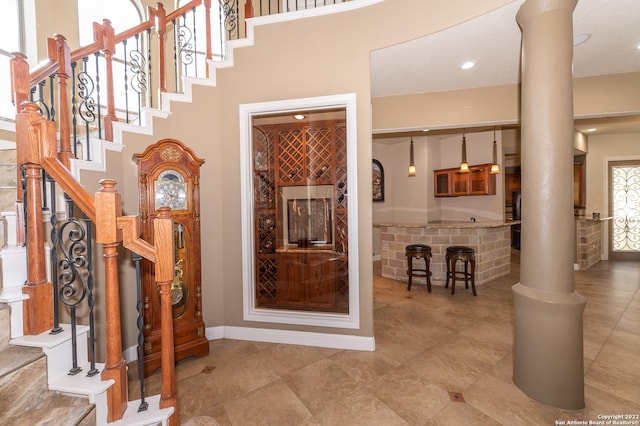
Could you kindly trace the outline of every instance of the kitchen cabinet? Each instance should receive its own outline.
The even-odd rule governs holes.
[[[434,173],[434,195],[437,197],[450,196],[451,192],[451,181],[452,183],[451,174],[451,170],[435,170]]]
[[[458,168],[434,170],[434,196],[439,197],[462,196],[475,195],[495,195],[496,191],[496,176],[490,173],[491,164],[471,165],[469,173],[461,173]]]

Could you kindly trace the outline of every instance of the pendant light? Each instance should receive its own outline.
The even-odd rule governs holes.
[[[469,172],[469,165],[467,161],[466,154],[466,141],[465,132],[463,129],[462,147],[462,151],[460,168],[460,172],[465,173]]]
[[[493,152],[493,161],[490,170],[490,174],[499,174],[500,172],[500,167],[497,161],[497,144],[495,134],[495,125],[494,127],[494,131]]]
[[[412,137],[411,135],[410,146],[410,154],[409,152],[410,157],[408,171],[408,176],[411,177],[415,177],[416,175],[416,167],[414,161],[414,149]]]

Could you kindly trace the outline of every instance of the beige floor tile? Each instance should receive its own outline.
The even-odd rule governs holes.
[[[224,426],[252,424],[285,425],[392,425],[396,424],[429,425],[552,425],[557,420],[597,420],[597,414],[640,413],[640,380],[637,356],[640,350],[640,265],[630,262],[600,262],[588,271],[577,271],[575,275],[576,290],[587,297],[584,319],[585,409],[569,411],[548,406],[531,399],[512,383],[513,308],[511,287],[519,281],[519,265],[513,262],[510,276],[479,286],[477,298],[459,285],[454,296],[441,286],[435,285],[430,295],[424,285],[415,284],[411,292],[406,291],[406,284],[374,275],[374,328],[376,349],[373,353],[221,339],[211,342],[209,357],[179,361],[176,371],[181,422],[214,420]],[[147,396],[161,392],[160,373],[146,379]],[[135,369],[130,367],[130,398],[134,398],[138,388]],[[460,391],[466,402],[451,402],[447,391]],[[379,274],[379,263],[374,263],[374,273]],[[514,251],[516,263],[520,252]]]
[[[361,390],[338,400],[336,403],[325,406],[314,418],[320,425],[333,426],[337,425],[360,426],[399,426],[408,425],[408,423],[386,405],[372,393],[366,390]]]
[[[409,368],[405,366],[400,366],[369,385],[368,389],[382,401],[410,424],[420,424],[433,417],[451,402],[446,390],[422,378]]]
[[[353,378],[339,365],[329,358],[321,360],[294,372],[284,377],[285,381],[297,396],[309,410],[313,414],[320,412],[328,406],[332,405],[364,386]]]
[[[502,424],[489,417],[468,404],[459,402],[452,402],[434,417],[422,424],[426,426],[457,426],[468,425],[497,426]]]
[[[561,414],[561,410],[535,401],[519,390],[512,381],[507,382],[488,374],[480,378],[463,393],[466,402],[474,408],[502,424],[507,425],[551,425]]]
[[[311,414],[286,384],[279,379],[236,399],[225,402],[225,409],[232,425],[294,425],[302,423],[305,419],[310,418]]]

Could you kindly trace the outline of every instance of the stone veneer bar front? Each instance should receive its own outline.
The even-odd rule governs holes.
[[[578,270],[587,270],[597,263],[601,260],[602,240],[601,242],[602,229],[602,225],[605,221],[613,219],[611,217],[594,219],[581,217],[576,217],[576,261]]]
[[[519,224],[519,221],[443,222],[420,224],[383,223],[373,225],[381,230],[381,272],[384,277],[406,282],[408,278],[407,273],[407,261],[405,253],[406,246],[410,244],[425,244],[430,246],[432,250],[432,257],[430,265],[430,270],[432,274],[432,283],[438,285],[444,285],[446,274],[445,256],[447,247],[455,245],[469,246],[475,250],[476,269],[475,274],[475,283],[479,285],[510,274],[511,242],[511,233],[510,226]],[[414,261],[414,267],[423,267],[422,260]],[[424,284],[422,279],[414,279],[414,284]],[[462,262],[457,262],[459,268]]]

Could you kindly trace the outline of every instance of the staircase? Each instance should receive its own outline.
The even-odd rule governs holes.
[[[10,306],[4,303],[0,303],[0,424],[7,425],[28,425],[51,424],[80,425],[96,425],[96,406],[87,399],[74,397],[48,388],[47,358],[40,348],[19,346],[10,343]]]

